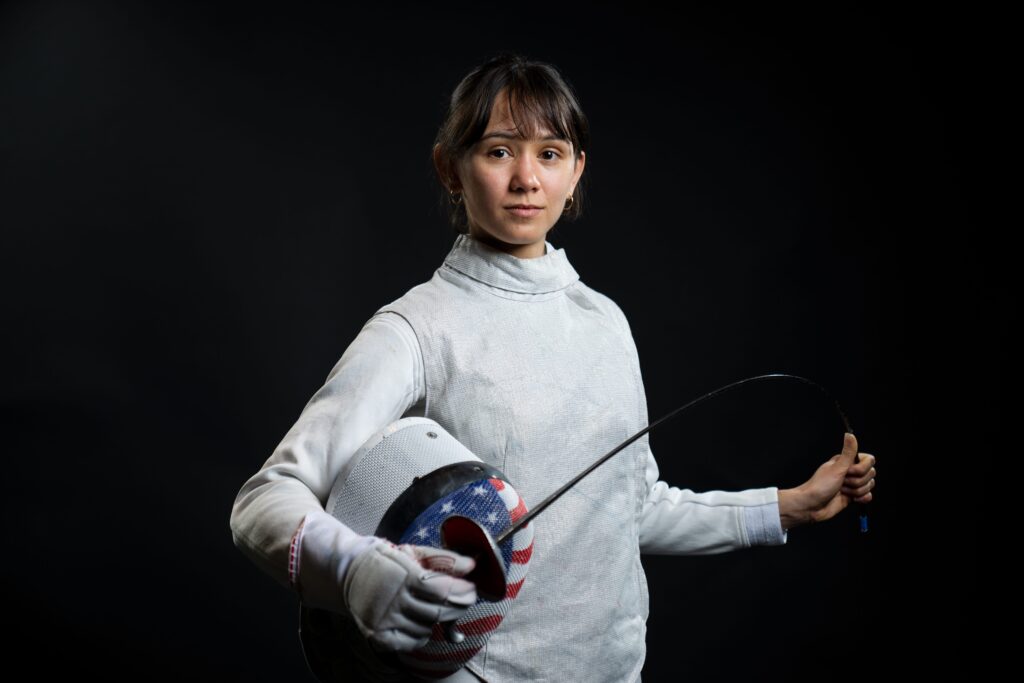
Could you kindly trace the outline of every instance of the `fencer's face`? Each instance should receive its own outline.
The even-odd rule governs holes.
[[[584,153],[575,161],[573,146],[568,140],[553,137],[549,130],[541,128],[534,139],[524,140],[511,117],[507,98],[503,90],[496,99],[488,125],[482,137],[458,164],[458,173],[471,235],[520,258],[532,258],[544,255],[546,234],[561,217],[568,197],[575,189],[584,168]],[[535,208],[519,209],[524,204]]]

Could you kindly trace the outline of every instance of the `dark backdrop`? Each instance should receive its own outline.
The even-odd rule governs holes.
[[[235,493],[268,457],[359,329],[376,309],[432,275],[454,241],[430,161],[431,144],[451,90],[469,69],[502,48],[556,64],[577,90],[592,124],[585,217],[549,233],[588,284],[616,299],[629,318],[639,350],[652,420],[702,393],[751,375],[787,371],[826,385],[845,407],[864,452],[877,454],[879,475],[869,534],[859,534],[856,505],[826,524],[792,530],[788,544],[709,557],[644,557],[652,593],[645,680],[803,680],[876,674],[883,654],[895,671],[949,670],[967,660],[976,555],[972,516],[955,514],[959,499],[978,505],[995,409],[978,381],[952,373],[964,357],[979,371],[1001,363],[1000,329],[984,324],[1006,295],[971,247],[978,222],[966,191],[968,110],[978,93],[969,56],[981,38],[964,18],[862,10],[656,13],[640,5],[506,6],[484,12],[480,3],[339,9],[327,4],[277,6],[37,2],[0,5],[0,182],[4,264],[5,600],[15,634],[7,646],[41,671],[96,672],[108,678],[216,676],[223,680],[309,680],[297,638],[297,599],[260,572],[232,545],[228,522]],[[663,480],[696,490],[798,485],[842,446],[842,429],[825,399],[803,384],[776,381],[754,384],[704,404],[651,433]],[[581,547],[579,562],[600,561]]]

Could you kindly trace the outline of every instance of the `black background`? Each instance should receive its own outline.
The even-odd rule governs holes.
[[[712,389],[756,373],[787,372],[815,379],[838,398],[851,420],[862,450],[879,458],[870,533],[859,534],[856,504],[825,524],[792,530],[786,547],[761,547],[712,557],[644,557],[652,594],[644,680],[804,680],[955,670],[970,659],[977,554],[970,506],[981,505],[997,407],[984,373],[1003,367],[1005,317],[990,326],[989,313],[1009,310],[1002,270],[982,265],[974,241],[982,226],[970,192],[975,105],[982,96],[975,51],[987,39],[965,17],[862,9],[658,12],[641,5],[374,5],[372,10],[299,3],[265,10],[245,5],[38,2],[0,4],[0,220],[3,224],[5,487],[5,600],[14,634],[7,647],[41,672],[233,680],[309,680],[297,638],[297,600],[250,564],[233,545],[227,521],[237,489],[263,464],[361,326],[376,309],[432,275],[454,242],[429,154],[451,90],[468,70],[502,48],[555,64],[577,91],[591,124],[584,217],[549,232],[587,284],[617,300],[631,322],[644,374],[651,420]],[[706,403],[651,433],[663,480],[693,490],[799,485],[842,446],[842,429],[826,400],[803,384],[775,381],[753,384]],[[592,549],[579,548],[579,562],[600,561]]]

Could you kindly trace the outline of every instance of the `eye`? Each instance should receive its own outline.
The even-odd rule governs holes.
[[[561,155],[559,151],[549,149],[540,153],[543,155],[547,154],[553,156],[545,157],[544,161],[553,161],[558,159]],[[496,155],[500,153],[509,154],[508,150],[501,148],[496,148],[488,152],[488,155]],[[495,157],[502,159],[507,157]]]

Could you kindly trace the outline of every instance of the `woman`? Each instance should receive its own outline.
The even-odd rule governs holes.
[[[477,456],[503,471],[526,502],[537,502],[611,448],[649,424],[637,353],[625,315],[612,300],[582,283],[563,250],[548,243],[545,235],[563,217],[578,217],[588,138],[587,122],[570,87],[552,66],[504,53],[471,71],[456,88],[432,154],[437,171],[450,199],[459,236],[435,276],[381,309],[367,322],[266,464],[241,488],[231,515],[234,542],[259,566],[310,604],[352,614],[365,638],[377,651],[409,651],[423,644],[437,621],[458,619],[477,599],[473,584],[463,579],[474,561],[446,550],[393,544],[371,536],[360,536],[322,509],[341,466],[370,435],[405,415],[432,417]],[[843,452],[827,461],[799,488],[696,493],[658,481],[658,468],[645,435],[597,469],[535,520],[535,545],[528,576],[513,606],[484,647],[451,680],[521,681],[536,680],[637,681],[644,662],[648,591],[639,553],[694,555],[726,552],[757,545],[784,545],[790,527],[831,518],[852,501],[869,502],[874,484],[874,456],[858,453],[855,437],[847,433]]]

